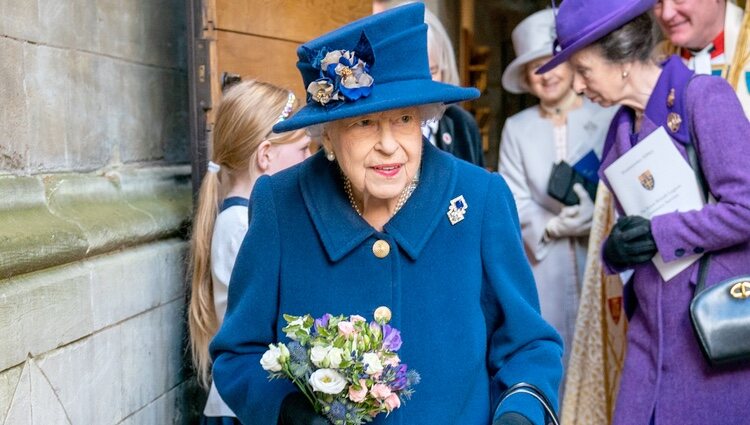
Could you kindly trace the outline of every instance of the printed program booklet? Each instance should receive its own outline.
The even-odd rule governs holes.
[[[627,215],[637,215],[650,219],[655,216],[678,211],[682,212],[701,209],[705,203],[693,170],[674,145],[672,140],[661,126],[605,169],[604,173],[619,202]],[[700,258],[700,254],[687,256],[665,264],[659,252],[652,260],[664,280],[668,281]]]

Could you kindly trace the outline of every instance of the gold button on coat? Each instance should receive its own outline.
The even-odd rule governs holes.
[[[390,245],[384,240],[377,240],[373,245],[372,250],[374,254],[377,258],[385,258],[390,252]]]

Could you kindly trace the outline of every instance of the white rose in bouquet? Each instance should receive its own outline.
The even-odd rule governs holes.
[[[369,375],[375,375],[383,371],[383,366],[377,354],[373,353],[364,353],[362,362],[366,365],[365,372]]]
[[[345,389],[347,382],[343,376],[333,369],[327,369],[319,369],[312,373],[308,381],[312,387],[314,391],[335,395],[340,393]]]
[[[332,347],[328,352],[326,356],[329,364],[329,368],[338,369],[340,365],[343,360],[344,351],[340,348]]]
[[[331,348],[330,346],[313,346],[310,351],[310,359],[313,364],[318,367],[324,367],[324,361],[329,352]]]
[[[289,358],[289,352],[287,348],[284,344],[280,343],[278,346],[270,343],[269,348],[263,355],[260,361],[260,363],[264,370],[274,372],[280,372],[282,369],[282,363]]]

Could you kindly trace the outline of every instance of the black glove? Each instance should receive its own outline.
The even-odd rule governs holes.
[[[619,219],[613,228],[604,246],[604,257],[608,263],[617,268],[627,268],[637,264],[649,261],[657,252],[657,247],[652,234],[650,220],[639,216],[627,216]]]
[[[514,412],[506,412],[498,418],[493,421],[493,425],[532,425],[534,424],[524,416],[518,413]]]
[[[330,425],[329,421],[316,413],[309,400],[300,392],[293,392],[286,396],[282,402],[279,417],[279,425]]]

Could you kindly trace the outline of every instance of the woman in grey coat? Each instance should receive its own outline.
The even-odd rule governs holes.
[[[554,164],[563,160],[573,165],[592,151],[599,157],[609,123],[615,110],[602,108],[577,95],[572,89],[573,73],[569,66],[563,66],[543,75],[535,75],[536,68],[549,60],[555,35],[553,11],[548,8],[529,16],[515,28],[512,35],[517,57],[505,71],[502,79],[505,90],[514,93],[528,92],[540,99],[540,104],[527,109],[507,119],[503,130],[500,151],[499,171],[505,178],[514,195],[520,217],[525,249],[531,263],[539,294],[542,315],[563,337],[566,349],[565,364],[572,344],[593,209],[593,201],[586,191],[576,186],[575,190],[580,200],[579,205],[567,206],[547,194],[549,178]]]

